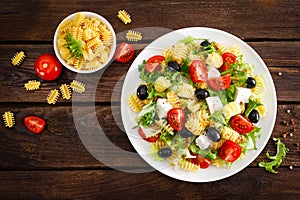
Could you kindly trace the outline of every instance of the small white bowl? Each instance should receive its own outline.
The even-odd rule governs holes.
[[[72,14],[68,16],[63,20],[61,22],[58,26],[55,32],[54,37],[53,43],[54,45],[54,49],[56,56],[63,65],[70,70],[74,72],[81,73],[92,73],[104,68],[110,63],[114,56],[114,55],[116,48],[116,35],[114,30],[110,23],[103,17],[101,15],[91,12],[85,11],[81,11]],[[65,60],[64,60],[60,54],[57,43],[58,37],[59,28],[61,24],[70,19],[75,19],[75,18],[78,13],[82,13],[85,17],[90,18],[95,18],[100,20],[103,24],[107,26],[107,27],[112,33],[113,40],[108,59],[107,60],[102,66],[96,69],[90,70],[79,70],[70,65],[69,66]]]

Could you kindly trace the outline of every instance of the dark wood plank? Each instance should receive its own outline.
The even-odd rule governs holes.
[[[85,10],[92,11],[101,14],[109,20],[117,33],[130,29],[144,27],[163,27],[169,29],[176,29],[184,27],[203,26],[219,28],[232,33],[244,39],[262,39],[266,38],[277,39],[294,39],[300,37],[299,24],[299,11],[300,6],[299,1],[287,0],[289,1],[254,1],[248,0],[238,4],[234,1],[191,1],[187,0],[175,1],[121,1],[107,3],[107,1],[101,0],[90,2],[76,0],[71,3],[64,4],[60,1],[44,1],[34,0],[32,1],[1,1],[0,5],[3,9],[0,15],[1,20],[0,25],[2,29],[0,37],[0,41],[4,42],[8,41],[44,41],[51,42],[56,28],[60,21],[68,15],[75,12]],[[128,10],[132,17],[132,23],[126,26],[117,17],[117,12],[122,9]],[[147,39],[149,34],[156,37],[164,33],[165,31],[150,32],[144,34]]]
[[[95,102],[102,102],[119,101],[121,93],[124,78],[129,68],[131,63],[123,64],[114,62],[107,68],[99,72],[87,75],[79,75],[64,68],[61,77],[57,80],[51,82],[47,82],[39,79],[35,74],[33,68],[34,63],[37,57],[44,53],[49,53],[54,54],[52,45],[0,45],[0,50],[1,54],[0,61],[1,65],[0,72],[0,85],[1,89],[0,94],[0,102],[44,102],[51,89],[58,88],[63,83],[70,83],[73,79],[77,79],[85,83],[87,88],[86,92],[80,96],[80,101],[93,101],[95,92]],[[300,62],[299,58],[300,54],[298,50],[300,47],[300,42],[251,42],[250,44],[261,56],[269,68],[271,72],[277,91],[278,101],[287,101],[296,102],[300,100],[300,93],[294,91],[300,90],[300,75],[299,70]],[[13,67],[10,62],[10,59],[16,51],[24,50],[27,56],[23,64],[19,67]],[[35,79],[42,81],[41,89],[37,91],[26,92],[24,85],[27,81]],[[139,44],[135,46],[137,50],[136,57],[141,49],[145,47],[145,44]],[[69,102],[59,98],[58,102]],[[283,76],[278,76],[278,72],[282,72]],[[286,86],[288,82],[289,87]]]
[[[248,168],[233,176],[223,180],[202,184],[190,183],[177,180],[168,177],[156,171],[142,174],[128,173],[112,170],[105,171],[101,170],[67,171],[10,171],[0,172],[0,186],[1,190],[0,199],[73,199],[165,199],[172,199],[176,198],[185,199],[234,199],[275,199],[273,200],[285,199],[294,200],[299,199],[300,175],[300,168],[291,170],[284,168],[277,175],[268,173],[261,169]],[[293,180],[289,179],[293,176]]]
[[[4,170],[15,169],[19,170],[28,169],[50,169],[90,168],[123,167],[133,167],[142,168],[147,166],[141,158],[136,154],[127,154],[124,156],[123,152],[117,151],[113,149],[111,143],[128,152],[135,152],[123,129],[121,115],[119,106],[108,106],[99,105],[95,107],[84,106],[73,109],[69,106],[58,106],[54,107],[48,106],[44,107],[40,107],[32,105],[24,106],[2,105],[0,108],[0,113],[9,110],[15,114],[16,124],[12,129],[5,128],[2,120],[0,120],[0,169]],[[284,120],[288,121],[293,117],[297,127],[300,120],[300,105],[280,105],[278,109],[278,115],[275,127],[271,137],[279,137],[286,131],[291,132],[292,126],[290,125],[285,126],[280,123]],[[300,166],[299,155],[299,148],[295,145],[300,143],[299,131],[297,129],[290,138],[289,134],[283,141],[290,150],[290,151],[281,166]],[[48,125],[41,135],[32,135],[24,127],[22,120],[26,115],[37,115],[45,118]],[[105,142],[94,139],[96,142],[89,142],[89,149],[95,155],[105,156],[105,158],[113,158],[108,161],[104,159],[97,160],[87,151],[80,138],[96,133],[101,133],[97,127],[99,124],[109,141]],[[97,118],[96,122],[83,122],[84,132],[80,129],[75,128],[73,116],[74,112],[79,113],[83,118],[76,119],[80,122],[84,119],[93,119],[93,109],[95,109]],[[266,160],[265,154],[268,149],[271,155],[275,154],[275,146],[271,138],[261,155],[249,166],[256,167],[259,161]],[[287,108],[291,110],[291,113],[286,113]],[[80,137],[76,131],[80,130]]]

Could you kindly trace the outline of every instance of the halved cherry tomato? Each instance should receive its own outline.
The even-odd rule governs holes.
[[[220,158],[224,160],[229,162],[233,162],[239,158],[241,154],[242,150],[242,148],[236,143],[230,140],[228,140],[224,142],[220,148],[220,150],[219,154]]]
[[[35,72],[41,79],[49,81],[53,80],[59,77],[60,74],[62,70],[62,67],[60,63],[57,58],[53,55],[49,54],[44,54],[40,56],[39,56],[35,62],[34,64],[34,68]]]
[[[116,61],[122,63],[126,63],[130,61],[134,56],[135,51],[134,50],[133,46],[125,42],[122,42],[119,46],[116,52],[116,56],[115,57]]]
[[[156,142],[159,138],[161,134],[159,133],[155,135],[150,137],[146,137],[146,136],[142,128],[140,127],[139,126],[138,131],[139,135],[146,141],[152,143]]]
[[[231,64],[234,64],[236,61],[236,56],[234,54],[227,52],[226,52],[222,55],[223,61],[223,65],[221,67],[221,71],[225,71],[229,69]]]
[[[225,75],[223,76],[209,79],[207,82],[210,88],[214,89],[215,90],[224,90],[230,86],[231,80],[230,75]]]
[[[206,65],[203,61],[199,60],[194,60],[191,64],[189,71],[190,72],[190,76],[193,82],[202,82],[206,81],[208,77],[208,73],[207,70]]]
[[[42,132],[44,128],[46,123],[45,124],[45,120],[39,117],[35,116],[26,116],[24,119],[24,123],[27,129],[31,132],[35,134],[38,134]]]
[[[211,163],[211,160],[207,158],[205,158],[197,154],[198,155],[191,153],[191,155],[195,155],[196,157],[197,158],[192,158],[186,159],[196,165],[200,166],[200,168],[205,169],[209,167]]]
[[[185,124],[186,116],[184,109],[180,108],[172,108],[172,109],[168,111],[167,116],[167,120],[171,127],[176,131],[180,131],[184,128]]]
[[[149,73],[156,72],[154,71],[159,71],[161,68],[161,62],[165,60],[165,57],[160,55],[156,55],[152,57],[147,60],[146,65],[146,71]]]
[[[233,116],[230,120],[230,124],[232,128],[236,131],[241,134],[244,134],[250,132],[254,129],[254,125],[244,116],[240,114]]]

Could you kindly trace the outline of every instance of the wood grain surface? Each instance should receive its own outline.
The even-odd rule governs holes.
[[[186,0],[174,1],[165,1],[127,0],[115,1],[99,0],[91,1],[75,0],[71,1],[53,0],[22,0],[10,1],[0,0],[0,28],[0,113],[10,110],[15,114],[16,124],[13,128],[6,128],[0,119],[0,199],[153,199],[296,199],[300,199],[300,171],[299,148],[300,138],[298,128],[300,117],[300,22],[300,0],[259,0],[231,1],[227,0],[195,1]],[[246,168],[237,174],[225,179],[208,183],[192,183],[176,180],[153,170],[148,173],[132,173],[142,171],[150,168],[138,155],[128,139],[123,127],[120,110],[120,98],[124,78],[132,62],[125,64],[114,62],[105,70],[87,75],[80,75],[64,69],[59,79],[49,82],[41,80],[35,74],[33,68],[36,58],[40,55],[46,53],[54,54],[53,45],[54,32],[61,20],[70,14],[79,11],[92,11],[100,14],[109,20],[116,32],[118,43],[125,41],[125,33],[129,30],[145,30],[142,41],[133,44],[136,50],[135,57],[150,43],[158,37],[172,30],[187,27],[211,27],[226,31],[237,36],[246,42],[262,57],[272,76],[276,89],[278,104],[276,124],[271,137],[261,154]],[[73,116],[74,111],[82,113],[82,119],[95,113],[97,120],[89,125],[87,134],[95,132],[100,124],[106,138],[118,147],[131,154],[127,158],[113,151],[108,144],[95,142],[87,148],[80,137]],[[64,83],[69,83],[75,79],[86,83],[86,92],[75,97],[74,102],[60,99],[55,105],[47,105],[46,98],[51,89],[57,88]],[[265,154],[268,150],[272,156],[276,151],[272,137],[280,137],[289,149],[288,154],[278,170],[279,174],[272,174],[259,167],[258,163],[266,159]],[[39,115],[47,121],[47,125],[42,135],[34,135],[28,132],[22,123],[25,115]],[[14,53],[21,50],[25,52],[26,58],[20,67],[13,67],[10,60]],[[132,15],[132,23],[125,25],[117,18],[117,11],[124,9]],[[42,82],[40,91],[26,91],[24,84],[29,80],[38,80]],[[96,152],[100,155],[110,155],[115,158],[104,162],[99,161],[89,152]],[[291,119],[295,119],[295,126],[282,124]],[[282,134],[288,132],[287,137],[283,139]],[[120,172],[120,168],[130,173]]]

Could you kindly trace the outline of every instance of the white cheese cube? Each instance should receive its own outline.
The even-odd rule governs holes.
[[[248,103],[249,101],[249,99],[251,95],[251,89],[247,88],[240,87],[236,87],[235,90],[234,101],[238,102],[239,103]]]
[[[211,144],[211,140],[205,135],[200,135],[196,138],[195,143],[199,148],[203,150],[208,149]]]
[[[160,119],[163,118],[167,117],[167,114],[169,110],[173,108],[171,104],[169,103],[167,99],[163,98],[159,98],[156,103],[156,107],[157,105],[156,110],[157,114]]]
[[[206,100],[207,104],[209,108],[210,113],[212,114],[223,109],[223,105],[219,97],[218,96],[214,96],[212,97],[207,97]]]

